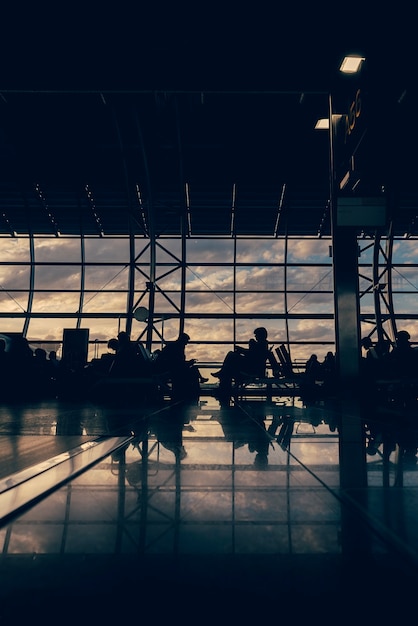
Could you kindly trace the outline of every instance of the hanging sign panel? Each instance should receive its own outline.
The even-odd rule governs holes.
[[[382,197],[341,197],[337,199],[337,226],[375,227],[384,227],[387,223],[387,206],[386,199]]]

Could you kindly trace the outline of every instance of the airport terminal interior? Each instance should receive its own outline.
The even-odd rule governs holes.
[[[384,344],[392,351],[406,329],[411,349],[418,353],[418,196],[416,188],[417,103],[414,57],[407,54],[407,38],[398,44],[395,70],[388,76],[381,55],[395,68],[384,36],[318,38],[309,28],[287,43],[258,35],[258,48],[246,44],[241,55],[225,40],[217,40],[216,52],[199,50],[201,30],[193,31],[193,54],[179,30],[166,27],[154,37],[143,27],[139,43],[134,21],[119,33],[118,50],[110,37],[102,54],[88,56],[80,38],[65,63],[40,34],[23,62],[17,54],[0,76],[0,345],[9,353],[23,340],[34,353],[54,355],[70,373],[69,384],[46,392],[25,376],[13,379],[3,369],[0,382],[0,623],[228,622],[290,619],[345,623],[414,618],[418,585],[418,370],[364,377],[366,337],[374,349]],[[115,355],[109,342],[125,332],[149,359],[183,332],[189,333],[188,358],[195,358],[201,377],[197,397],[175,398],[173,380],[111,375],[101,368]],[[256,327],[267,327],[271,350],[279,356],[279,370],[237,380],[226,398],[215,375],[226,353],[247,344]],[[332,353],[336,359],[336,376],[331,385],[320,376],[306,389],[306,361]],[[322,72],[305,67],[301,39],[312,60],[317,49]],[[340,64],[348,56],[357,69]]]

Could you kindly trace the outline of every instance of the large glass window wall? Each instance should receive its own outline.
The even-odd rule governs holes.
[[[107,351],[107,341],[121,330],[128,330],[133,338],[139,338],[153,350],[161,347],[165,341],[174,339],[182,328],[192,337],[187,353],[203,364],[213,365],[222,361],[227,351],[236,343],[246,345],[256,326],[266,326],[272,346],[286,345],[295,364],[304,363],[314,351],[322,360],[328,350],[335,351],[333,275],[330,238],[209,237],[205,238],[158,237],[154,242],[145,237],[37,237],[25,236],[1,239],[0,250],[0,333],[22,333],[32,345],[62,351],[64,329],[89,329],[89,361]],[[394,240],[390,269],[394,315],[398,327],[409,331],[413,340],[418,341],[418,313],[416,304],[418,288],[418,248],[415,240]],[[359,242],[359,278],[361,334],[369,334],[375,308],[373,268],[373,243]],[[149,310],[151,291],[154,298],[151,333],[147,321],[138,321],[134,315],[135,308],[142,306]],[[385,273],[387,260],[381,260],[382,294],[389,289]]]

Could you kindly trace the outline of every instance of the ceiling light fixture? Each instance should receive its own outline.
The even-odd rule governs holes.
[[[318,119],[315,125],[315,129],[318,130],[322,130],[329,129],[329,119],[327,118],[321,118],[319,119]]]
[[[340,71],[344,73],[354,73],[358,72],[360,68],[362,63],[365,59],[365,57],[354,55],[345,56],[340,67]]]

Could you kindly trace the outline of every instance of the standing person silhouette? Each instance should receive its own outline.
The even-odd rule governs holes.
[[[396,378],[416,378],[418,374],[418,352],[412,345],[410,341],[410,336],[409,332],[405,330],[402,330],[397,333],[395,346],[388,356],[387,362],[391,372],[391,375]]]
[[[319,381],[323,381],[323,364],[318,359],[318,354],[312,353],[306,363],[301,385],[301,393],[304,403],[314,403],[318,398],[319,389],[318,384]]]
[[[405,330],[401,330],[396,334],[394,347],[387,357],[386,361],[387,369],[387,373],[390,378],[398,379],[399,383],[395,386],[392,395],[396,405],[403,407],[416,407],[417,401],[418,358],[418,350],[411,345],[409,332]]]

